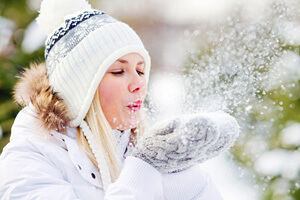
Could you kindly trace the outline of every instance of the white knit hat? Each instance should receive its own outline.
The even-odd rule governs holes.
[[[127,24],[120,22],[101,11],[92,10],[89,4],[84,0],[44,0],[41,5],[40,14],[37,21],[41,28],[49,35],[46,44],[45,52],[47,71],[49,78],[50,84],[55,92],[67,103],[72,116],[71,126],[75,127],[79,126],[88,111],[95,92],[104,74],[110,65],[119,58],[129,53],[137,52],[144,58],[145,64],[145,75],[148,80],[150,65],[150,58],[146,49],[138,36]]]
[[[46,41],[45,52],[46,64],[50,85],[60,98],[64,100],[70,110],[72,119],[70,125],[73,127],[81,126],[83,130],[99,165],[103,158],[103,154],[94,148],[92,135],[89,128],[84,120],[93,99],[96,90],[103,76],[108,68],[119,58],[130,53],[138,53],[144,58],[145,64],[144,74],[148,82],[150,67],[150,58],[148,53],[137,34],[128,25],[113,18],[101,11],[93,10],[89,4],[84,0],[43,0],[37,22],[48,36]],[[109,170],[101,163],[101,175],[105,174],[102,170]]]

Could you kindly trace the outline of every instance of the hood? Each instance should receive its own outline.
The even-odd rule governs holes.
[[[31,64],[29,68],[26,68],[22,74],[18,77],[19,79],[17,83],[14,88],[14,99],[16,103],[23,107],[28,106],[32,104],[38,120],[45,130],[54,130],[61,133],[65,134],[71,120],[70,116],[71,116],[67,106],[63,100],[54,92],[49,84],[45,63],[41,63],[39,64]]]

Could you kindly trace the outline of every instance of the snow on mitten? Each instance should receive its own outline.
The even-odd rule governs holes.
[[[225,151],[232,145],[239,134],[240,128],[235,118],[223,112],[219,111],[219,112],[188,115],[182,116],[174,119],[161,122],[157,124],[140,138],[132,155],[141,159],[153,166],[159,171],[163,173],[171,173],[181,171],[190,167],[196,163],[200,163],[218,155],[222,152]]]
[[[212,119],[210,115],[202,114],[193,114],[179,117],[174,119],[161,122],[155,125],[139,139],[134,150],[133,151],[132,156],[139,158],[153,166],[159,171],[163,173],[171,173],[181,171],[192,166],[200,160],[207,157],[208,148],[211,148],[217,141],[220,135],[219,127],[217,123]]]
[[[240,129],[240,127],[237,122],[235,118],[228,114],[224,112],[220,111],[206,114],[211,116],[209,117],[218,125],[220,133],[220,135],[215,143],[206,150],[206,157],[202,158],[199,158],[198,162],[200,163],[205,161],[218,155],[222,152],[226,151],[232,146],[239,135]]]

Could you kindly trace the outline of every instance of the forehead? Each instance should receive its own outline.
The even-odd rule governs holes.
[[[122,62],[137,61],[144,61],[144,59],[140,54],[136,53],[130,53],[128,54],[127,54],[123,56],[116,60],[117,61]]]

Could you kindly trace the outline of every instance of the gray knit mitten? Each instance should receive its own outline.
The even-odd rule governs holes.
[[[198,160],[198,162],[204,162],[204,161],[214,157],[227,150],[233,145],[240,132],[240,127],[237,122],[235,118],[221,111],[216,112],[208,114],[217,124],[219,128],[220,134],[220,135],[215,143],[206,150],[206,157],[202,159]]]
[[[155,125],[139,139],[133,152],[132,155],[143,160],[153,166],[159,171],[163,173],[171,173],[181,171],[190,167],[197,163],[199,163],[218,155],[222,151],[226,150],[231,146],[238,135],[239,131],[239,126],[234,118],[223,112],[217,112],[213,113],[185,115],[177,118],[161,122]]]

